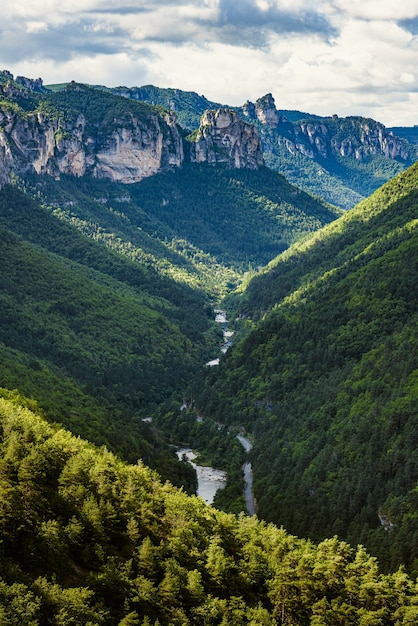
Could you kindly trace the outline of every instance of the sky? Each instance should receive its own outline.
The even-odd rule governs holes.
[[[278,109],[293,109],[320,115],[360,115],[372,118],[388,126],[418,124],[418,0],[51,0],[2,0],[0,31],[0,69],[31,78],[41,77],[46,84],[74,81],[111,86],[140,86],[150,84],[196,92],[213,101],[228,105],[241,105],[271,92]]]

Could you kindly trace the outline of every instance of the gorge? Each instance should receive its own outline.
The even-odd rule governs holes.
[[[0,175],[0,558],[0,615],[9,626],[117,625],[310,626],[328,624],[409,626],[417,621],[417,440],[418,244],[417,237],[418,165],[404,169],[409,158],[378,124],[361,120],[284,120],[271,98],[231,110],[220,106],[200,112],[196,128],[182,128],[175,120],[180,111],[166,110],[98,88],[72,83],[54,92],[41,84],[1,74]],[[378,162],[387,173],[405,169],[363,202],[345,212],[295,186],[266,165],[277,157],[289,166],[290,153],[275,134],[279,127],[313,152],[293,151],[291,163],[321,164],[320,184],[331,161],[369,181]],[[194,468],[181,459],[192,450],[207,468],[223,468],[222,488],[215,496],[216,508],[205,504],[214,497],[197,488]],[[266,153],[269,137],[276,153]]]

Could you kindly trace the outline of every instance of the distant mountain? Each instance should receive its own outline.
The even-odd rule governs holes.
[[[388,130],[397,136],[406,139],[410,143],[416,145],[418,144],[418,125],[411,127],[396,127],[388,128]]]
[[[418,195],[418,165],[414,165],[344,216],[281,255],[250,282],[235,304],[235,313],[248,328],[255,328],[224,355],[218,368],[212,368],[194,387],[193,397],[198,413],[229,425],[243,425],[254,437],[252,456],[259,516],[283,525],[292,532],[317,539],[335,534],[354,543],[364,543],[389,568],[403,562],[416,572],[418,556],[415,538],[418,528],[416,480],[418,475],[417,419],[418,325],[418,242],[417,219]]]
[[[31,90],[30,80],[23,86],[3,71],[0,92],[1,184],[19,176],[27,179],[46,174],[43,180],[33,180],[31,184],[41,190],[45,202],[63,209],[77,203],[70,194],[77,195],[84,185],[82,205],[89,210],[78,207],[78,225],[93,211],[97,225],[102,218],[120,221],[116,228],[125,232],[122,238],[133,238],[152,250],[153,244],[132,228],[137,224],[152,237],[156,227],[164,241],[185,240],[181,247],[194,246],[235,270],[249,264],[263,265],[293,241],[335,218],[338,213],[324,203],[291,186],[281,177],[265,168],[259,137],[255,126],[242,120],[236,112],[222,109],[203,115],[198,129],[189,137],[176,123],[175,117],[162,109],[86,86],[70,83],[64,89],[47,93]],[[104,180],[130,185],[109,191],[98,182]],[[117,206],[113,213],[98,209],[109,201]],[[161,248],[153,257],[167,257],[166,248]],[[126,221],[115,216],[126,211],[129,217]],[[247,224],[256,219],[253,230],[249,233]],[[189,261],[186,273],[196,273]],[[76,185],[75,179],[90,181]],[[231,237],[236,243],[232,253]],[[158,226],[151,224],[156,218]]]
[[[123,87],[109,88],[101,86],[96,88],[133,100],[161,107],[175,115],[180,125],[190,131],[195,131],[199,126],[202,115],[208,110],[229,109],[257,128],[266,164],[286,177],[291,183],[344,209],[351,208],[397,174],[416,161],[418,153],[416,146],[417,142],[413,129],[388,129],[377,121],[361,117],[340,118],[336,115],[325,117],[304,112],[278,109],[271,94],[267,94],[254,102],[248,101],[240,107],[209,101],[205,96],[176,89],[165,89],[149,85],[142,87]],[[53,88],[60,90],[66,88],[64,84]]]
[[[336,115],[327,118],[303,112],[277,109],[270,93],[253,103],[248,101],[241,107],[228,107],[256,126],[259,132],[266,164],[273,169],[283,174],[291,183],[332,203],[345,209],[351,208],[362,199],[368,196],[385,182],[417,160],[416,142],[411,133],[396,129],[387,129],[380,123],[370,119],[359,117],[340,118]],[[162,106],[176,113],[180,124],[192,130],[197,128],[201,116],[206,109],[218,109],[220,105],[192,92],[148,86],[137,88],[113,88],[113,92],[126,97]]]
[[[177,125],[176,115],[159,107],[152,106],[116,95],[107,90],[100,90],[72,82],[63,89],[54,91],[46,90],[38,82],[27,79],[16,82],[8,71],[0,74],[0,136],[1,140],[0,163],[1,169],[0,184],[9,181],[12,175],[24,175],[28,173],[48,174],[57,177],[64,174],[105,178],[124,183],[133,183],[160,172],[171,170],[192,162],[222,163],[233,169],[245,168],[256,169],[265,165],[256,128],[240,118],[235,112],[224,109],[203,116],[201,126],[193,136]]]
[[[175,112],[178,117],[179,124],[183,127],[192,131],[196,129],[199,125],[201,116],[208,110],[216,110],[220,108],[226,108],[232,111],[241,112],[247,106],[239,107],[220,103],[208,100],[204,95],[200,95],[195,92],[184,91],[179,89],[167,88],[162,88],[150,85],[139,87],[122,87],[109,88],[101,86],[96,88],[112,91],[111,92],[124,97],[141,101],[146,102],[152,105],[161,106],[168,110]],[[277,112],[291,121],[296,121],[306,119],[312,116],[307,113],[293,110],[282,109]],[[59,89],[64,88],[65,84],[62,84]]]

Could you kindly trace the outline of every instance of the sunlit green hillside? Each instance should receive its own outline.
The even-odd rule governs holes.
[[[89,178],[62,177],[58,182],[50,177],[27,177],[25,189],[45,204],[59,218],[131,259],[174,279],[202,289],[218,299],[239,282],[247,268],[264,265],[295,241],[335,219],[339,214],[337,210],[288,184],[283,177],[265,168],[256,172],[249,170],[234,170],[203,164],[188,164],[177,170],[149,177],[136,184],[125,185]]]
[[[317,545],[290,535],[284,530],[252,518],[228,515],[206,506],[201,499],[189,496],[158,480],[157,476],[142,464],[127,465],[103,448],[99,449],[61,429],[49,425],[38,415],[32,404],[2,389],[0,395],[0,552],[0,612],[2,624],[13,626],[120,626],[181,625],[185,626],[260,625],[380,624],[402,626],[412,625],[418,617],[418,601],[415,585],[402,570],[387,576],[380,573],[375,560],[361,547],[354,549],[332,537]]]

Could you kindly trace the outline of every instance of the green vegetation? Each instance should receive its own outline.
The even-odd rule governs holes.
[[[416,492],[418,461],[416,430],[418,310],[417,274],[418,264],[418,166],[413,166],[346,215],[281,255],[266,270],[251,280],[246,290],[231,301],[245,328],[255,328],[223,357],[219,367],[210,369],[193,387],[192,394],[199,413],[226,424],[243,425],[255,437],[252,455],[259,516],[284,525],[289,531],[318,540],[335,534],[354,544],[361,542],[377,555],[387,570],[403,563],[416,574],[418,570]]]
[[[418,144],[418,126],[414,125],[413,127],[394,127],[387,129],[394,133],[394,135],[401,137],[405,139],[412,144]]]
[[[27,177],[22,188],[43,203],[56,216],[119,253],[166,276],[202,289],[217,301],[240,282],[241,277],[249,268],[266,264],[294,241],[335,219],[338,213],[335,209],[289,185],[281,176],[266,169],[259,171],[223,169],[204,164],[190,164],[172,172],[161,173],[128,186],[90,178],[62,177],[58,182],[49,177]]]
[[[160,114],[163,110],[135,101],[118,97],[108,92],[99,91],[77,83],[69,83],[65,89],[45,94],[39,102],[37,110],[53,118],[61,120],[65,127],[69,124],[77,126],[80,113],[85,117],[87,124],[84,132],[96,139],[96,147],[105,145],[109,136],[114,130],[116,124],[121,125],[129,130],[139,123],[151,126],[164,126],[164,122]]]
[[[338,211],[321,201],[310,196],[288,184],[283,177],[265,168],[257,171],[249,170],[233,170],[202,164],[185,166],[178,171],[145,179],[132,187],[131,195],[146,213],[172,228],[179,237],[191,242],[206,253],[212,255],[224,264],[242,272],[248,269],[248,265],[263,265],[295,241],[336,218]]]
[[[196,129],[199,125],[201,115],[207,110],[222,107],[222,104],[210,101],[205,97],[193,92],[188,92],[172,88],[161,88],[150,85],[139,87],[116,87],[111,89],[111,92],[134,100],[138,100],[154,106],[159,106],[169,110],[175,110],[178,120],[178,122],[183,128],[191,130]],[[108,88],[98,87],[100,89],[106,89]]]
[[[234,107],[213,102],[195,93],[174,89],[164,89],[149,85],[142,87],[114,87],[111,92],[176,111],[179,124],[190,131],[195,131],[199,126],[201,116],[205,111],[225,107],[235,111],[257,127],[262,143],[265,160],[267,166],[285,176],[290,183],[343,209],[350,209],[416,160],[416,129],[399,128],[389,129],[396,137],[405,139],[402,157],[392,158],[380,152],[378,137],[385,129],[373,120],[359,117],[339,118],[335,116],[326,118],[303,112],[278,109],[277,113],[281,120],[276,129],[261,123],[256,116],[249,118],[244,112],[244,107]],[[331,148],[331,143],[343,142],[346,146],[359,147],[365,128],[371,131],[371,155],[363,154],[361,160],[348,156],[341,156]],[[321,140],[330,143],[325,158],[316,148],[308,136],[301,132],[299,126],[320,124],[326,131]],[[289,148],[288,141],[299,146]]]
[[[2,389],[0,396],[0,555],[0,616],[4,625],[56,626],[197,625],[293,625],[298,626],[332,624],[411,626],[418,618],[418,600],[416,586],[401,569],[392,575],[381,575],[375,560],[360,545],[356,550],[334,538],[325,540],[318,545],[299,539],[272,525],[245,516],[235,517],[206,506],[201,499],[188,496],[168,484],[162,484],[154,473],[141,464],[127,465],[103,448],[98,449],[62,429],[49,425],[38,415],[34,403]]]
[[[36,398],[50,420],[61,421],[77,434],[81,434],[98,443],[104,443],[130,461],[140,458],[177,481],[175,456],[141,420],[176,389],[181,389],[214,350],[218,340],[217,330],[211,319],[209,301],[202,293],[163,277],[154,270],[145,268],[83,236],[13,187],[5,187],[0,194],[0,228],[2,240],[0,251],[0,294],[2,315],[0,326],[0,356],[3,384]]]
[[[199,624],[305,625],[344,624],[412,625],[418,618],[416,587],[398,565],[404,564],[409,575],[418,575],[417,453],[418,342],[417,250],[418,165],[410,169],[338,220],[342,212],[290,185],[282,176],[265,168],[255,172],[187,163],[128,186],[91,178],[26,176],[0,191],[0,439],[0,620],[4,624],[116,625]],[[17,82],[14,101],[4,99],[5,107],[35,126],[52,117],[57,141],[87,132],[94,149],[105,146],[116,125],[156,127],[167,133],[161,107],[189,109],[203,105],[203,96],[147,89],[157,107],[138,102],[138,90],[129,90],[128,98],[73,83],[45,94],[31,94]],[[311,159],[286,153],[275,132],[263,126],[270,162],[306,179],[318,196],[325,187],[345,207],[406,165],[383,157]],[[193,494],[197,482],[191,466],[179,461],[164,439],[199,449],[202,461],[228,470],[228,485],[215,499],[221,513],[159,481],[157,474]],[[244,428],[255,444],[251,454],[260,522],[237,514],[244,509],[242,475],[244,452],[235,436]],[[201,368],[219,350],[220,332],[213,320],[213,307],[224,297],[237,326],[236,344],[216,368]],[[345,129],[336,119],[326,121],[338,141],[345,139]],[[389,575],[380,575],[375,559],[342,541],[365,545]],[[299,540],[271,522],[306,538]],[[359,119],[345,121],[357,132]]]
[[[359,117],[340,118],[336,117],[318,119],[314,115],[292,121],[281,121],[276,128],[267,127],[256,120],[251,120],[259,131],[266,163],[270,168],[283,174],[289,182],[343,209],[349,209],[372,193],[382,185],[416,161],[417,151],[413,143],[401,138],[395,138],[402,148],[398,157],[392,158],[383,153],[378,137],[386,133],[387,137],[382,143],[390,144],[392,138],[383,126],[373,120]],[[305,130],[310,128],[310,134]],[[315,137],[318,141],[318,147],[315,141]]]

